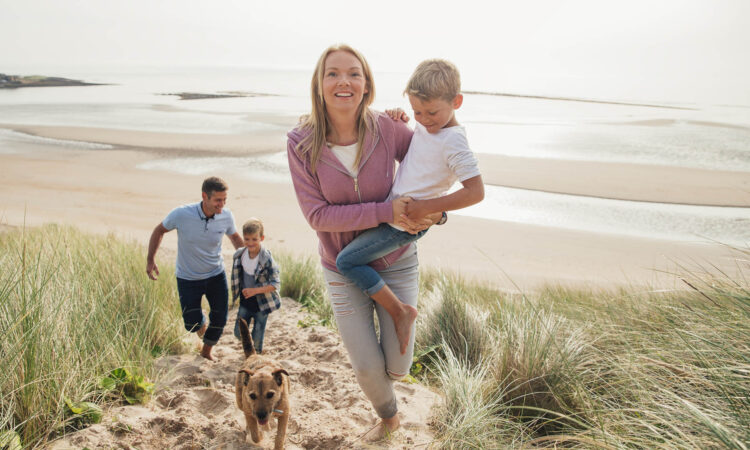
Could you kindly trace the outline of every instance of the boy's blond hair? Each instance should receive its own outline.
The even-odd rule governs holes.
[[[263,224],[261,220],[256,218],[251,218],[243,224],[242,231],[243,229],[243,235],[251,235],[257,233],[262,237],[264,236],[264,229]]]
[[[409,80],[403,94],[415,96],[424,101],[430,101],[438,98],[450,102],[459,94],[461,89],[460,76],[459,72],[455,65],[446,60],[440,59],[429,59],[420,63],[417,67]]]

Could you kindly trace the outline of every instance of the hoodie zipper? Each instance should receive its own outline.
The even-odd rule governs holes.
[[[358,176],[353,176],[347,171],[343,170],[336,165],[321,158],[321,162],[325,163],[337,170],[343,173],[352,177],[354,185],[354,190],[357,195],[359,203],[362,203],[361,193],[359,189],[358,180]],[[375,136],[375,140],[369,152],[365,156],[364,160],[360,162],[360,168],[364,165],[371,156],[380,140],[379,134]],[[386,260],[385,256],[379,258],[385,266],[386,268],[390,267],[390,263]],[[388,167],[386,169],[386,177],[389,177],[390,171]]]
[[[354,188],[355,192],[356,192],[358,197],[359,203],[362,203],[361,195],[359,189],[358,182],[358,178],[356,175],[354,178],[353,176]]]

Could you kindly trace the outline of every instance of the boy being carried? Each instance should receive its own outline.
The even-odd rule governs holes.
[[[407,154],[398,169],[389,198],[393,201],[404,202],[406,215],[411,219],[419,219],[431,213],[461,209],[480,202],[484,197],[484,187],[476,159],[469,147],[464,128],[455,119],[455,110],[461,106],[464,97],[460,94],[460,75],[455,66],[446,60],[432,59],[420,63],[411,77],[404,92],[409,98],[417,123]],[[392,224],[381,224],[358,236],[338,254],[336,263],[339,271],[350,279],[386,310],[393,319],[402,355],[413,334],[413,326],[418,312],[415,308],[400,301],[379,275],[368,263],[420,238],[426,230],[413,235]],[[446,193],[457,180],[464,186],[451,194]]]

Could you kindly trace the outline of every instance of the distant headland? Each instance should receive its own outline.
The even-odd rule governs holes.
[[[7,75],[0,72],[0,89],[11,89],[27,87],[71,86],[81,86],[102,85],[99,83],[90,83],[82,81],[58,77],[50,77],[34,75],[35,76],[29,76]]]
[[[223,91],[216,94],[188,92],[174,93],[161,93],[156,95],[175,96],[179,96],[181,100],[193,100],[210,99],[225,98],[248,97],[261,97],[278,96],[275,94],[238,91]]]

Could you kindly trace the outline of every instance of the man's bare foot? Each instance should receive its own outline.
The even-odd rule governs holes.
[[[400,352],[402,355],[406,353],[406,349],[410,338],[412,326],[418,314],[417,309],[412,306],[404,304],[400,315],[393,318],[397,337],[400,345]]]
[[[372,429],[363,436],[363,440],[367,442],[377,442],[390,439],[392,435],[400,426],[400,421],[397,413],[393,418],[383,419]]]
[[[207,330],[207,323],[204,322],[200,329],[199,329],[196,333],[201,340],[204,336]]]
[[[213,346],[208,345],[204,344],[200,353],[201,356],[209,360],[213,361],[217,361],[212,355],[211,353]]]

